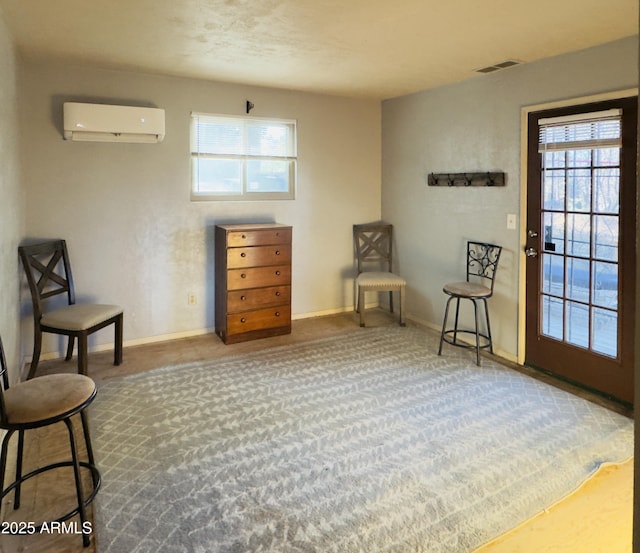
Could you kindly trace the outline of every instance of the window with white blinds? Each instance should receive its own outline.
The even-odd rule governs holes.
[[[291,120],[280,120],[191,113],[191,199],[196,200],[260,200],[293,199],[295,195],[296,181],[297,151],[296,121]]]
[[[622,111],[617,108],[605,111],[544,119],[539,120],[539,152],[621,147],[621,121]]]

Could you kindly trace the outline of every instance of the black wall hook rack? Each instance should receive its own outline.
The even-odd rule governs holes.
[[[506,186],[506,174],[503,172],[466,172],[464,173],[430,173],[428,176],[428,186]]]

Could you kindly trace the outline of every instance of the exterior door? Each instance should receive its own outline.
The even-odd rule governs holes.
[[[635,246],[637,97],[528,114],[527,239],[525,250],[527,256],[526,279],[526,342],[525,363],[627,402],[633,403],[634,321],[635,286]]]

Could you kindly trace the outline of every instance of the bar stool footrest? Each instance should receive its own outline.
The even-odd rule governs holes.
[[[4,498],[8,494],[26,481],[47,471],[67,467],[74,467],[73,461],[69,460],[50,464],[39,468],[32,471],[15,481],[2,491],[0,498]],[[83,501],[85,507],[89,505],[95,497],[101,485],[101,474],[96,466],[85,461],[79,461],[78,463],[81,469],[83,468],[87,469],[91,472],[92,490]],[[33,528],[33,533],[39,533],[45,524],[57,523],[65,521],[74,516],[80,512],[80,507],[78,504],[74,509],[54,520],[41,523]],[[84,530],[82,527],[83,536],[83,540],[88,546],[88,536],[84,535]]]
[[[450,329],[452,330],[447,330],[442,333],[442,340],[445,342],[453,346],[476,350],[476,344],[468,342],[461,342],[457,339],[449,338],[449,335],[462,334],[469,334],[475,338],[476,334],[475,330],[457,329],[459,330]],[[487,342],[478,346],[479,349],[490,349],[492,346],[491,339],[487,334],[478,333],[478,338]]]

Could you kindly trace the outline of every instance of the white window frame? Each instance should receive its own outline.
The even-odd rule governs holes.
[[[297,121],[288,119],[262,118],[247,116],[238,116],[192,112],[190,128],[191,176],[191,201],[239,201],[274,200],[294,200],[297,180]],[[236,193],[200,191],[200,176],[198,172],[199,163],[201,159],[239,160],[242,166],[241,177],[241,191]],[[201,151],[198,135],[198,125],[200,121],[214,124],[228,122],[239,124],[244,128],[242,152],[231,154],[222,152],[216,153],[206,153]],[[262,124],[287,125],[291,128],[289,150],[285,155],[250,154],[247,150],[247,130],[250,125]],[[289,163],[288,182],[288,189],[284,191],[250,191],[247,180],[248,173],[247,168],[249,161],[284,161]]]

